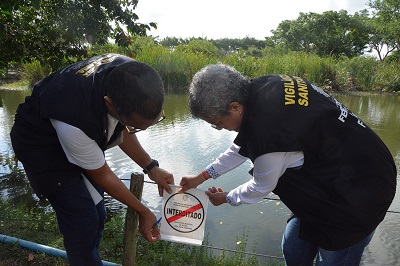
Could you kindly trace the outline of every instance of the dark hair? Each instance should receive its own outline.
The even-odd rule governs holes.
[[[109,75],[109,77],[105,84],[108,96],[109,96],[120,114],[124,116],[129,116],[136,113],[147,119],[153,119],[157,117],[162,110],[164,99],[164,90],[162,80],[156,71],[150,66],[142,62],[136,61],[131,61],[122,64],[114,68]]]
[[[226,115],[229,105],[235,101],[245,105],[247,97],[247,88],[251,81],[231,66],[219,63],[214,65],[207,65],[195,74],[189,87],[189,105],[192,116],[196,118],[212,118],[219,115]]]

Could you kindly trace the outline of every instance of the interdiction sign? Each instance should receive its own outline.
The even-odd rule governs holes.
[[[173,191],[170,195],[164,190],[163,197],[163,219],[161,225],[161,239],[184,243],[191,244],[201,245],[204,235],[204,227],[206,216],[206,212],[208,204],[208,199],[203,190],[195,189],[191,189],[183,193],[177,193],[180,187],[178,186],[170,185]]]

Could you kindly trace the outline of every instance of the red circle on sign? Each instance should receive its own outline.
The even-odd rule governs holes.
[[[169,226],[173,229],[179,232],[184,233],[188,233],[192,232],[196,230],[201,226],[204,221],[205,214],[203,205],[197,197],[189,193],[175,193],[169,197],[166,201],[164,208],[164,216]],[[177,206],[173,198],[176,196],[182,197],[181,201],[191,201],[187,204],[179,204],[182,206]],[[167,206],[172,204],[174,208],[170,208]],[[195,224],[193,227],[187,226]]]

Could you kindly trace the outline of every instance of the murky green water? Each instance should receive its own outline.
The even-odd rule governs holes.
[[[192,119],[188,112],[186,95],[167,95],[166,99],[165,108],[167,119],[152,128],[137,134],[142,144],[152,157],[157,159],[162,167],[172,172],[175,176],[175,182],[179,183],[181,176],[199,172],[230,145],[236,134],[232,132],[213,130],[207,123]],[[205,226],[209,244],[215,247],[234,249],[237,244],[237,238],[242,236],[243,232],[247,238],[247,251],[251,252],[255,250],[261,254],[280,255],[280,247],[281,237],[289,212],[283,204],[272,200],[265,200],[257,204],[237,207],[225,206],[219,207],[209,206]],[[395,159],[398,169],[400,169],[400,96],[386,95],[363,95],[359,96],[335,95],[335,97],[345,105],[376,131],[388,146]],[[379,226],[373,239],[366,251],[363,258],[363,265],[400,265],[400,196],[396,195],[395,199],[383,223]],[[0,173],[6,173],[10,171],[5,159],[12,156],[9,134],[13,121],[13,116],[18,105],[30,91],[14,91],[0,90],[0,157],[2,164],[0,168]],[[22,174],[11,180],[6,176],[0,177],[0,197],[15,197],[19,200],[36,202]],[[106,151],[106,158],[112,169],[123,179],[129,179],[131,173],[142,171],[139,167],[128,159],[117,147]],[[215,181],[211,180],[204,183],[200,188],[205,189],[209,186],[214,185],[229,190],[247,181],[250,177],[247,173],[250,163],[246,163]],[[160,217],[161,202],[155,185],[147,183],[144,185],[143,202]],[[111,211],[117,212],[123,207],[111,199],[107,199],[107,205]],[[128,185],[130,181],[124,181]]]

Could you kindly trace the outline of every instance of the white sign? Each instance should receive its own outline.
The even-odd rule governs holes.
[[[162,216],[163,218],[160,227],[161,239],[176,242],[188,244],[201,245],[204,237],[204,228],[208,203],[208,197],[203,190],[197,189],[191,189],[183,193],[177,193],[181,186],[170,185],[173,193],[169,194],[164,190],[163,195]]]

